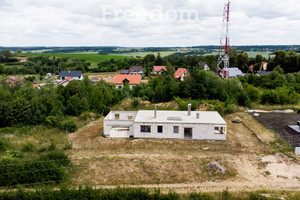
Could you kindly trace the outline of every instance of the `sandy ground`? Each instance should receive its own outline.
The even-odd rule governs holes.
[[[299,160],[292,159],[281,153],[271,153],[275,151],[265,143],[274,141],[274,133],[268,130],[260,124],[251,116],[244,113],[237,113],[237,114],[226,116],[225,119],[228,123],[228,142],[189,141],[177,140],[140,140],[106,139],[102,137],[102,119],[91,123],[68,136],[69,141],[72,143],[73,149],[68,152],[74,165],[83,166],[72,175],[72,180],[74,184],[86,184],[97,187],[112,188],[120,186],[135,187],[160,188],[163,191],[173,190],[177,192],[208,191],[221,191],[227,189],[231,191],[272,190],[296,190],[300,191],[300,165]],[[205,167],[210,161],[217,161],[226,168],[226,174],[213,174],[207,171]],[[244,124],[234,124],[230,121],[238,115],[244,122]]]

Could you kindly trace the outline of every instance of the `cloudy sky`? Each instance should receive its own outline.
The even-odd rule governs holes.
[[[185,46],[208,45],[218,45],[222,31],[222,16],[224,0],[99,0],[0,0],[0,46],[123,46],[130,47],[153,46]],[[269,45],[300,44],[300,0],[231,0],[230,32],[231,44],[236,45]]]

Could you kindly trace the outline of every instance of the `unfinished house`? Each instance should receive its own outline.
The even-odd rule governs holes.
[[[178,139],[201,140],[226,140],[227,124],[218,112],[206,111],[191,111],[190,104],[188,111],[174,111],[156,110],[124,111],[112,111],[104,118],[104,137],[117,138],[146,138],[169,139]]]

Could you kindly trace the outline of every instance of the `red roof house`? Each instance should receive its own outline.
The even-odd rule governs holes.
[[[175,78],[181,81],[183,81],[185,76],[187,75],[187,69],[185,68],[178,68],[178,69],[175,73]]]
[[[162,70],[167,71],[166,67],[164,66],[153,66],[153,74],[156,75],[160,75],[162,72]]]
[[[125,85],[124,84],[128,83],[131,89],[133,89],[135,86],[140,84],[141,82],[141,77],[143,76],[139,75],[135,75],[123,74],[118,74],[115,76],[115,80],[114,82],[117,88],[121,88]]]

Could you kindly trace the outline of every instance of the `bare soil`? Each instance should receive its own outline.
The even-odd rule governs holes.
[[[294,113],[259,113],[259,117],[254,117],[260,122],[270,129],[279,134],[280,137],[291,144],[291,145],[295,147],[299,147],[300,145],[300,134],[288,127],[288,125],[297,125],[297,122],[300,121],[300,116]]]
[[[69,135],[68,138],[74,148],[68,152],[74,165],[83,166],[70,175],[73,185],[86,184],[97,187],[111,188],[120,186],[135,187],[159,188],[163,191],[173,190],[177,192],[206,191],[221,191],[227,189],[232,191],[267,190],[300,190],[300,162],[281,153],[271,153],[276,151],[275,147],[266,144],[274,141],[274,132],[267,129],[259,123],[251,116],[245,113],[238,113],[224,117],[228,124],[228,138],[226,142],[214,141],[157,140],[139,139],[134,140],[124,139],[113,139],[103,138],[103,119],[97,120]],[[210,163],[217,163],[226,170],[224,172],[212,171],[208,167]],[[230,121],[238,116],[244,121],[240,124],[234,124]]]

